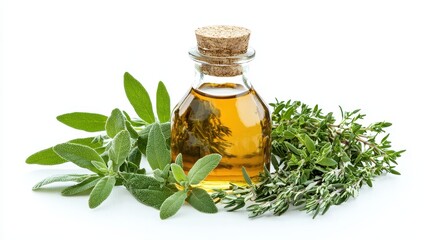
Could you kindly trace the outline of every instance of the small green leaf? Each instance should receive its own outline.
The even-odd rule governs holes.
[[[160,208],[160,217],[161,219],[165,219],[174,215],[175,215],[184,203],[187,197],[187,192],[183,190],[175,193],[166,199],[163,203]]]
[[[158,118],[160,122],[166,122],[170,121],[170,98],[167,90],[163,82],[161,80],[158,85],[156,97],[156,102],[157,112]]]
[[[295,134],[288,130],[285,130],[283,133],[283,137],[286,139],[291,139],[295,138]]]
[[[86,191],[94,187],[98,182],[101,178],[97,176],[98,177],[90,177],[79,183],[75,185],[66,188],[60,193],[64,196],[72,196]]]
[[[171,158],[170,153],[166,146],[165,139],[162,133],[161,128],[159,123],[154,123],[149,133],[147,146],[146,149],[146,156],[149,163],[152,169],[164,169],[165,166],[171,162]]]
[[[220,163],[222,156],[218,154],[211,154],[205,156],[197,161],[190,170],[188,174],[188,176],[190,183],[194,185],[199,183],[207,177],[212,170],[216,168],[219,163]]]
[[[170,196],[174,193],[172,190],[165,187],[161,187],[159,182],[155,178],[140,174],[122,173],[121,174],[125,180],[124,184],[128,191],[140,202],[146,205],[159,209],[164,201]]]
[[[66,175],[62,175],[50,177],[45,179],[33,186],[33,190],[36,190],[48,184],[58,182],[71,182],[69,181],[76,182],[80,182],[87,178],[89,176],[85,174],[68,174]]]
[[[301,150],[299,150],[291,144],[288,142],[284,142],[284,143],[288,149],[292,152],[297,155],[301,155]]]
[[[74,143],[82,145],[87,146],[95,150],[100,154],[104,152],[105,148],[103,146],[103,140],[97,141],[96,142],[94,137],[89,137],[87,138],[81,138],[70,140],[69,143]]]
[[[116,178],[113,176],[107,176],[100,179],[91,192],[90,195],[88,203],[91,209],[95,208],[101,204],[105,199],[107,199],[116,183]]]
[[[45,149],[33,154],[26,159],[26,163],[29,164],[50,165],[54,165],[61,164],[67,162],[66,160],[57,155],[54,151],[52,147],[50,148]],[[76,143],[82,145],[88,146],[98,151],[102,146],[102,142],[98,142],[94,143],[93,141],[94,137],[90,137],[88,138],[81,138],[75,139],[68,141],[71,143]]]
[[[216,213],[218,210],[209,194],[204,190],[200,188],[193,188],[188,198],[187,197],[187,202],[197,210],[206,213]]]
[[[124,180],[125,181],[124,183],[125,187],[129,188],[138,189],[146,189],[150,187],[151,186],[159,186],[159,182],[154,178],[146,175],[141,174],[129,173],[121,172],[120,175]]]
[[[245,180],[248,185],[252,185],[252,181],[246,170],[244,166],[242,166],[242,173]]]
[[[133,127],[129,121],[126,121],[126,128],[130,134],[130,135],[133,139],[137,139],[139,136],[139,135],[135,129]]]
[[[52,148],[45,149],[35,153],[28,157],[26,161],[27,164],[33,164],[48,165],[52,165],[61,164],[66,162],[68,161],[64,159],[57,155]]]
[[[388,170],[390,171],[389,172],[395,175],[401,175],[400,172],[397,171],[392,168]]]
[[[271,163],[276,171],[279,170],[279,163],[277,159],[274,154],[271,154]]]
[[[104,163],[104,161],[99,155],[96,151],[89,147],[77,144],[71,143],[62,143],[53,147],[54,151],[61,157],[66,160],[72,162],[78,166],[84,168],[88,169],[96,173],[103,173],[96,168],[95,168],[91,162],[94,161]]]
[[[165,187],[161,189],[136,189],[131,191],[131,194],[140,202],[146,205],[159,209],[164,201],[174,193],[173,191]]]
[[[100,114],[81,112],[72,112],[74,113],[69,113],[57,116],[57,120],[66,125],[73,128],[89,132],[93,132],[104,131],[107,118],[108,117]]]
[[[140,166],[142,155],[138,147],[134,147],[131,151],[128,157],[128,162],[133,164],[139,168]],[[135,170],[137,170],[136,168]]]
[[[131,140],[129,132],[127,130],[123,130],[118,133],[117,133],[112,142],[112,144],[108,151],[109,158],[114,162],[117,167],[121,166],[125,161],[129,154],[131,146]]]
[[[108,171],[107,165],[106,165],[104,161],[103,163],[95,161],[91,161],[91,164],[101,172],[103,173],[107,173]]]
[[[117,109],[112,110],[112,112],[109,118],[107,119],[105,127],[107,135],[111,138],[114,138],[118,132],[119,133],[121,131],[126,129],[126,126],[125,119],[121,111],[121,110]]]
[[[325,157],[327,158],[322,158],[322,159],[317,161],[316,163],[323,166],[336,166],[337,164],[337,162],[331,158],[329,158]]]
[[[133,107],[138,116],[143,120],[148,123],[154,123],[155,119],[151,101],[149,95],[146,90],[140,82],[135,79],[132,75],[127,72],[124,75],[124,86],[127,97],[129,101]]]
[[[315,151],[316,150],[315,145],[312,139],[306,134],[304,136],[304,140],[305,146],[307,149],[309,153],[311,153]]]
[[[172,165],[171,163],[171,169],[174,177],[177,182],[180,183],[188,180],[186,175],[182,168],[177,164],[173,163]]]
[[[175,162],[176,164],[183,168],[183,158],[181,153],[179,153],[176,157]]]

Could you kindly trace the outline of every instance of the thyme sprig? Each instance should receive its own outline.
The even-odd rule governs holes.
[[[398,151],[392,150],[388,134],[383,137],[380,136],[391,123],[385,122],[378,122],[365,126],[360,122],[366,117],[357,110],[350,112],[345,112],[341,109],[341,120],[337,123],[332,112],[324,115],[317,105],[312,108],[298,101],[278,102],[270,104],[274,110],[272,116],[273,123],[272,146],[272,162],[275,172],[271,173],[267,170],[261,175],[261,182],[255,184],[250,182],[247,186],[231,185],[229,191],[219,190],[211,196],[218,202],[224,203],[231,212],[244,207],[249,203],[247,209],[251,217],[255,217],[271,211],[274,215],[283,215],[291,205],[312,214],[314,218],[319,214],[325,214],[332,205],[338,205],[357,195],[361,187],[365,184],[371,187],[374,178],[384,173],[401,174],[394,169],[397,164],[396,160],[406,150]]]

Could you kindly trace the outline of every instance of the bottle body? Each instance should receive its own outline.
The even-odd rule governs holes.
[[[205,69],[202,64],[197,64],[196,71],[197,79],[190,91],[174,109],[172,115],[171,148],[172,160],[181,152],[183,159],[183,167],[186,173],[199,158],[211,153],[218,153],[222,155],[222,160],[215,170],[202,182],[202,187],[209,189],[218,188],[227,188],[230,182],[237,184],[245,183],[242,173],[242,167],[244,167],[252,179],[257,183],[259,174],[263,171],[265,167],[269,168],[270,148],[271,121],[268,109],[266,105],[246,79],[246,71],[242,71],[242,74],[232,77],[215,77],[206,75],[201,69]],[[247,67],[240,66],[240,69],[247,69]]]

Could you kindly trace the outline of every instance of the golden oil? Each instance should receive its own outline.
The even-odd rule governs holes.
[[[192,88],[190,92],[173,112],[171,140],[172,159],[182,152],[185,173],[189,170],[198,159],[210,153],[220,153],[223,157],[218,166],[206,179],[202,184],[209,188],[226,188],[230,182],[238,184],[245,182],[241,171],[243,165],[250,177],[257,182],[259,174],[269,162],[270,156],[270,139],[271,127],[269,113],[267,108],[253,88],[248,90],[244,86],[236,84],[204,84],[197,89]]]

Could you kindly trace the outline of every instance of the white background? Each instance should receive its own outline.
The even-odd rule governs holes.
[[[429,6],[427,1],[365,1],[259,1],[257,5],[249,1],[172,1],[8,0],[0,4],[2,21],[1,38],[1,150],[1,240],[24,239],[166,239],[172,237],[176,239],[365,239],[428,239],[427,225],[428,207],[428,101],[429,59]],[[375,180],[373,188],[364,187],[358,198],[330,210],[327,214],[314,220],[303,212],[291,211],[280,217],[266,216],[253,220],[248,219],[245,212],[226,213],[223,209],[216,215],[201,214],[186,206],[174,217],[165,221],[160,221],[157,211],[140,204],[121,187],[115,188],[110,198],[97,209],[91,211],[87,206],[87,197],[62,197],[59,192],[63,184],[38,192],[31,191],[32,184],[50,175],[79,172],[72,164],[47,167],[24,164],[26,157],[39,150],[70,139],[90,135],[61,125],[55,118],[59,114],[75,111],[99,112],[108,115],[115,106],[131,111],[122,87],[123,72],[130,71],[153,95],[158,80],[163,80],[170,91],[173,105],[186,93],[193,80],[193,65],[187,54],[188,49],[196,44],[193,29],[209,24],[229,24],[245,26],[252,30],[251,45],[257,50],[257,57],[251,66],[253,74],[252,84],[268,103],[276,98],[301,100],[310,104],[318,104],[327,111],[337,111],[340,104],[346,109],[362,108],[367,115],[367,122],[386,120],[394,123],[390,130],[394,149],[408,149],[399,162],[400,176],[384,176]]]

